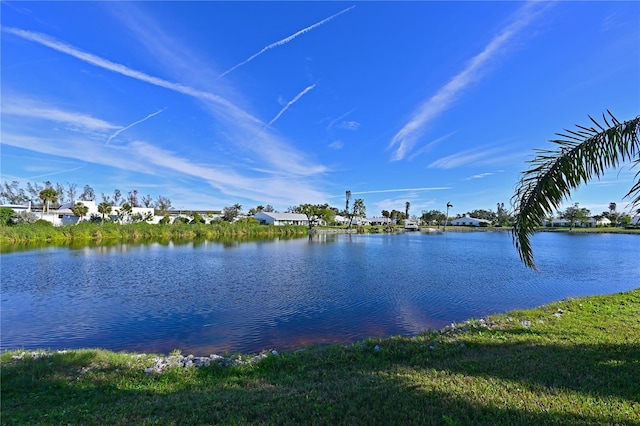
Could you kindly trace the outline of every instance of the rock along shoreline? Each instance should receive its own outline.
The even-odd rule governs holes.
[[[223,367],[232,367],[257,363],[269,357],[276,357],[280,355],[278,351],[274,349],[258,354],[237,354],[229,356],[222,356],[214,353],[207,356],[202,356],[175,354],[171,354],[167,356],[156,356],[151,359],[152,365],[143,369],[145,374],[158,374],[165,370],[173,368],[198,368],[216,365]],[[488,317],[478,319],[471,319],[459,324],[453,323],[437,331],[438,337],[446,339],[451,343],[457,343],[455,335],[474,329],[504,329],[508,323],[510,327],[518,323],[511,317],[507,317],[500,322]],[[74,350],[60,350],[54,351],[40,350],[24,351],[12,356],[12,360],[17,361],[22,360],[26,357],[33,359],[45,358],[57,354],[65,354]],[[425,343],[425,348],[433,351],[441,340],[437,339]],[[566,311],[558,309],[549,315],[556,318],[561,318]],[[365,344],[362,340],[345,346],[345,348],[356,347],[362,348]],[[531,327],[532,322],[528,320],[521,320],[519,326],[527,329]],[[142,353],[131,355],[135,358],[146,358],[149,354]],[[383,342],[372,347],[372,351],[380,351]],[[86,373],[92,369],[86,366],[79,372]],[[294,353],[300,353],[306,350],[305,348],[294,351]],[[539,318],[538,323],[544,323],[545,319]]]

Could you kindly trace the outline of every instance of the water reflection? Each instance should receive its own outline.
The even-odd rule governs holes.
[[[194,248],[205,245],[208,243],[221,244],[225,247],[234,248],[246,243],[261,242],[287,241],[293,239],[298,239],[301,237],[289,236],[270,237],[266,236],[226,236],[228,237],[208,238],[204,237],[186,238],[160,238],[129,240],[112,239],[90,240],[74,240],[70,241],[58,240],[47,242],[40,241],[34,242],[5,243],[0,246],[0,254],[54,248],[65,248],[74,250],[97,249],[106,248],[126,251],[131,247],[142,247],[152,245],[159,245],[168,247],[185,246],[189,246]]]
[[[293,349],[311,344],[344,343],[367,337],[400,334],[414,335],[425,329],[443,326],[451,322],[516,308],[530,307],[565,297],[622,291],[637,287],[640,280],[640,266],[619,253],[638,253],[640,238],[635,235],[593,235],[576,237],[566,234],[537,234],[533,238],[540,274],[523,268],[506,232],[456,234],[317,234],[310,238],[245,239],[240,241],[178,240],[77,247],[52,245],[2,254],[0,273],[2,286],[1,349],[24,347],[102,347],[114,350],[168,352],[177,348],[197,354],[230,351],[259,351],[263,349]]]
[[[338,234],[334,233],[319,233],[317,232],[313,234],[310,234],[308,239],[310,243],[318,243],[323,244],[330,243],[334,243],[338,241]]]

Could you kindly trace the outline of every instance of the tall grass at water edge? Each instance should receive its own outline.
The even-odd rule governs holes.
[[[85,222],[75,225],[69,225],[57,227],[45,224],[27,224],[12,226],[0,226],[0,244],[5,245],[24,243],[53,242],[62,241],[70,242],[116,240],[126,241],[184,239],[206,238],[211,239],[221,239],[233,237],[266,237],[289,236],[302,236],[307,234],[308,228],[301,226],[270,226],[244,223],[228,224],[230,223],[196,224],[154,225],[146,223],[125,224],[107,223],[102,224]]]

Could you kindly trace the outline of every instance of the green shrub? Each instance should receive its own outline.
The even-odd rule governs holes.
[[[194,224],[201,224],[205,222],[204,218],[199,213],[195,212],[192,213],[193,218],[191,222],[189,223]]]
[[[15,213],[13,209],[5,207],[1,208],[0,209],[0,225],[7,225],[11,223],[11,219],[15,216]]]

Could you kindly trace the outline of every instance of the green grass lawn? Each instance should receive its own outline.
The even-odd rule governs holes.
[[[603,227],[587,228],[575,227],[570,230],[569,227],[559,227],[555,228],[545,227],[541,227],[538,231],[545,232],[562,232],[585,233],[605,233],[640,234],[640,227]]]
[[[200,368],[170,368],[150,374],[143,371],[153,364],[153,356],[92,350],[80,350],[35,357],[18,350],[1,354],[1,424],[170,424],[334,424],[401,425],[420,424],[453,425],[485,424],[492,425],[587,424],[591,425],[640,424],[640,288],[630,292],[560,301],[536,309],[519,311],[468,322],[411,338],[400,337],[362,341],[348,346],[315,347],[295,352],[268,355],[259,360],[230,366],[213,365]],[[248,355],[235,354],[233,359],[255,359]]]

